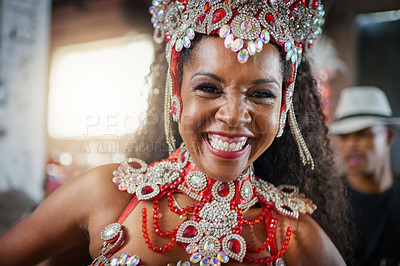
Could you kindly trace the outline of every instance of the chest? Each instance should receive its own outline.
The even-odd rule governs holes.
[[[180,261],[191,261],[190,257],[194,254],[187,251],[188,244],[183,244],[176,241],[177,230],[186,222],[192,220],[192,213],[187,213],[183,215],[170,211],[167,200],[160,200],[157,205],[151,201],[141,202],[136,206],[122,224],[124,228],[124,243],[112,256],[119,256],[127,252],[130,256],[137,255],[141,260],[144,265],[166,265],[170,263],[176,264]],[[239,235],[244,239],[245,245],[256,250],[249,257],[259,259],[271,256],[270,247],[262,248],[268,238],[268,231],[265,220],[259,218],[265,215],[260,208],[253,208],[246,211],[243,215],[243,220],[247,222],[252,222],[243,226]],[[207,222],[209,227],[228,227],[229,231],[229,224],[224,224],[224,219],[219,220],[216,218],[212,220],[208,218]],[[211,248],[217,242],[209,241],[197,241],[202,247]],[[239,247],[235,246],[236,241],[232,241],[229,246],[234,252],[239,252]],[[270,241],[269,246],[276,245],[274,236],[270,239],[274,241]],[[238,262],[232,261],[228,265],[243,265]],[[185,201],[183,201],[182,206],[186,206]],[[271,221],[267,221],[268,226]],[[230,219],[233,217],[226,217]]]

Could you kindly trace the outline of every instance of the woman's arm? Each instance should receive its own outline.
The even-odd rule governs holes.
[[[78,177],[74,178],[62,186],[54,192],[40,204],[34,212],[22,220],[0,238],[0,266],[23,265],[33,265],[53,255],[78,245],[88,239],[87,227],[91,217],[95,216],[103,202],[108,200],[114,187],[110,188],[112,176],[112,171],[116,169],[117,165],[109,165],[92,169]]]

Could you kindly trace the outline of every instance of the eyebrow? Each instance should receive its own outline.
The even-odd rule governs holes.
[[[225,82],[225,80],[218,76],[214,74],[207,72],[199,72],[195,74],[191,77],[193,78],[197,76],[207,76],[216,80],[220,82]],[[279,86],[280,86],[276,80],[268,78],[261,78],[263,79],[258,79],[253,81],[252,84],[255,85],[263,84],[268,83],[274,83]]]
[[[199,72],[195,74],[191,77],[194,78],[196,76],[207,76],[216,80],[219,82],[223,83],[224,81],[225,83],[224,79],[223,79],[220,77],[214,74],[207,72]]]
[[[264,78],[262,79],[258,79],[253,81],[252,83],[253,85],[257,85],[267,83],[274,83],[278,85],[279,86],[280,86],[276,80],[268,78]]]

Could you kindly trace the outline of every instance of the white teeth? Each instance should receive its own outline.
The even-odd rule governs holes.
[[[223,143],[222,140],[219,140],[217,143],[219,147],[223,147]]]
[[[237,147],[236,143],[232,143],[230,144],[229,145],[229,150],[236,150],[237,148]]]
[[[224,151],[228,151],[230,144],[228,142],[224,142],[223,145],[223,149]]]
[[[214,137],[209,134],[208,135],[208,139],[211,146],[215,149],[225,151],[237,151],[242,149],[246,143],[247,140],[245,140],[238,142],[232,142],[232,143],[221,141],[223,140]]]

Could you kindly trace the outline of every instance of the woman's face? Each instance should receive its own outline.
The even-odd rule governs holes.
[[[181,119],[179,123],[179,130],[193,161],[199,169],[211,178],[222,181],[234,180],[270,146],[278,132],[282,93],[282,87],[283,77],[281,69],[281,58],[277,49],[271,44],[266,44],[261,52],[252,57],[244,64],[239,63],[234,52],[229,49],[225,48],[223,39],[216,37],[204,37],[197,45],[192,52],[190,59],[184,63],[181,89],[182,105],[183,106]]]

